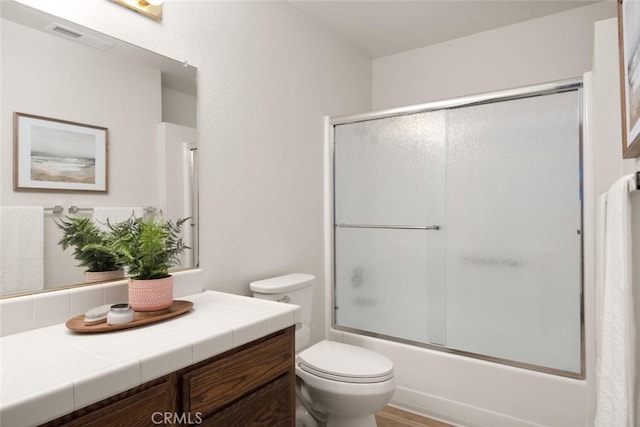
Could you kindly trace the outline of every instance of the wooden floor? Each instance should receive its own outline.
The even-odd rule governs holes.
[[[388,406],[375,415],[378,427],[454,427],[449,424],[434,420],[389,406]]]

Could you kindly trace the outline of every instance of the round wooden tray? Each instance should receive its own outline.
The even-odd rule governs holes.
[[[80,315],[68,320],[65,325],[69,329],[75,332],[82,333],[100,333],[113,331],[132,328],[156,322],[178,316],[187,312],[193,307],[193,303],[188,301],[174,300],[172,305],[169,309],[151,313],[147,312],[135,312],[133,321],[128,323],[113,325],[106,324],[106,322],[94,325],[85,325],[84,321],[85,315]]]

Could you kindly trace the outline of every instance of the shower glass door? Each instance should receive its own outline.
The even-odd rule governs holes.
[[[342,326],[415,341],[439,343],[444,342],[446,330],[445,323],[445,250],[442,229],[445,224],[445,147],[442,143],[445,137],[445,110],[335,126],[335,162],[336,284],[336,322]]]
[[[335,257],[334,326],[338,329],[353,331],[577,378],[582,374],[581,312],[582,264],[580,150],[580,90],[525,96],[334,125]]]

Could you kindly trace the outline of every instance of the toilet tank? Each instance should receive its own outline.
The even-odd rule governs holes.
[[[313,282],[315,275],[300,273],[293,273],[285,275],[256,281],[250,283],[250,288],[255,298],[266,299],[286,303],[294,304],[300,306],[301,327],[296,330],[296,350],[300,350],[308,345],[310,341],[310,325],[312,310]]]

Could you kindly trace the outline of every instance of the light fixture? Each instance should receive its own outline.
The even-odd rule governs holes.
[[[162,20],[162,4],[165,0],[113,0],[113,1],[142,14],[146,16],[150,17],[156,20]]]

